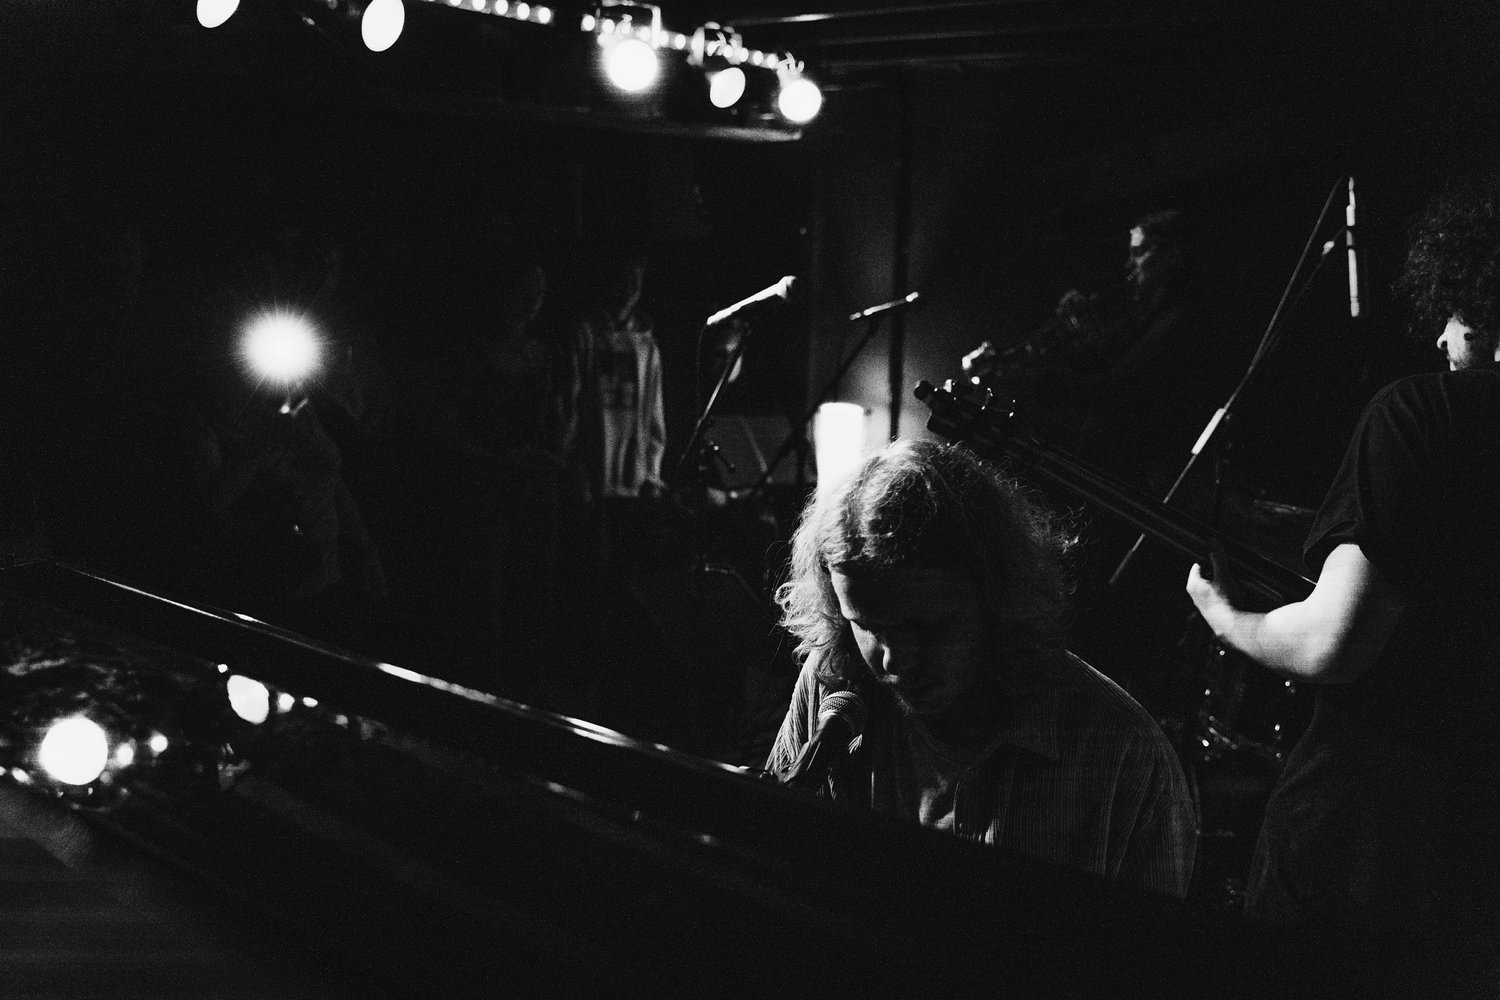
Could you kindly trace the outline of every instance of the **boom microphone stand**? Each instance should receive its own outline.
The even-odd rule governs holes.
[[[845,358],[817,395],[809,409],[788,435],[759,478],[749,489],[746,495],[752,497],[764,490],[780,464],[794,449],[805,453],[807,446],[805,428],[812,422],[821,406],[827,401],[879,328],[879,319],[892,310],[916,305],[921,299],[920,293],[913,291],[899,298],[884,302],[849,315],[849,322],[869,321],[867,329],[855,347]]]
[[[1212,416],[1192,448],[1187,462],[1163,498],[1162,504],[1170,504],[1209,444],[1228,423],[1241,396],[1283,337],[1289,316],[1295,313],[1338,239],[1328,241],[1304,280],[1302,274],[1318,234],[1328,217],[1336,196],[1348,183],[1351,205],[1346,224],[1339,235],[1347,236],[1351,254],[1353,245],[1352,178],[1341,177],[1330,191],[1256,352],[1241,379],[1224,404]],[[1112,573],[1107,586],[1114,589],[1120,582],[1147,536],[1141,534]]]

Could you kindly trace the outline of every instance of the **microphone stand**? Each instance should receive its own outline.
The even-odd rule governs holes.
[[[749,341],[753,324],[744,330],[733,349],[728,355],[714,387],[699,417],[680,456],[670,484],[670,493],[682,488],[684,472],[689,458],[701,448],[717,453],[720,447],[706,438],[706,432],[711,423],[711,414],[719,396],[739,362]],[[711,324],[705,323],[704,332]]]
[[[913,291],[902,297],[873,306],[850,315],[849,322],[869,321],[867,329],[855,347],[840,364],[834,374],[825,384],[804,416],[788,435],[759,478],[746,492],[746,497],[754,497],[765,489],[779,464],[795,449],[805,454],[807,447],[805,428],[814,420],[819,409],[828,399],[879,328],[879,320],[890,310],[915,304],[920,298],[920,293]]]
[[[1245,372],[1225,403],[1213,414],[1191,450],[1188,461],[1162,499],[1162,504],[1170,504],[1183,484],[1195,468],[1201,454],[1228,423],[1241,396],[1282,338],[1288,317],[1293,314],[1313,284],[1318,272],[1328,257],[1334,241],[1328,243],[1304,281],[1301,276],[1319,231],[1327,218],[1336,196],[1345,186],[1346,178],[1341,177],[1329,193],[1258,347]],[[1147,536],[1143,533],[1137,539],[1110,576],[1108,586],[1111,590],[1119,585]],[[1348,234],[1353,226],[1346,226],[1343,232]]]

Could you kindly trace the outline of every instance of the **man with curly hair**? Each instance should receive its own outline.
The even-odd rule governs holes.
[[[1500,313],[1500,188],[1493,185],[1452,190],[1431,204],[1418,229],[1399,286],[1411,294],[1428,328],[1443,325],[1437,344],[1447,355],[1449,371],[1406,377],[1382,389],[1368,404],[1307,540],[1306,561],[1318,576],[1309,598],[1262,614],[1238,606],[1226,568],[1216,565],[1210,580],[1196,564],[1189,573],[1187,591],[1218,638],[1276,672],[1318,685],[1314,718],[1288,760],[1268,804],[1248,887],[1248,915],[1349,942],[1394,941],[1424,994],[1451,996],[1482,985],[1492,997],[1500,985],[1500,726],[1500,498],[1500,376],[1493,364]],[[1454,991],[1424,992],[1440,979]]]
[[[855,691],[867,709],[863,731],[821,792],[956,835],[1147,890],[1181,897],[1187,892],[1195,850],[1195,816],[1180,763],[1156,723],[1127,693],[1064,648],[1060,625],[1067,597],[1063,559],[1071,540],[1014,482],[961,446],[902,440],[867,460],[853,478],[825,501],[812,500],[795,535],[789,579],[778,591],[785,627],[798,638],[802,670],[766,769],[786,775],[815,736],[821,705],[834,692]]]

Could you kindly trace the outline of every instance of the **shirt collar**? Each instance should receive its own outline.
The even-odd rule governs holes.
[[[1029,695],[1013,705],[1009,720],[997,740],[998,744],[1009,745],[1055,762],[1060,760],[1058,727],[1059,693],[1055,686],[1047,685],[1044,689]]]

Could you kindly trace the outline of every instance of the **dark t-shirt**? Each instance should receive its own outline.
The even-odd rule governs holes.
[[[1290,757],[1268,807],[1260,846],[1305,916],[1360,920],[1434,934],[1438,926],[1487,920],[1493,930],[1500,885],[1500,626],[1500,375],[1485,370],[1406,377],[1385,388],[1368,404],[1308,539],[1306,561],[1315,572],[1338,544],[1353,543],[1396,588],[1405,606],[1391,639],[1373,667],[1352,684],[1320,687],[1313,721]]]

